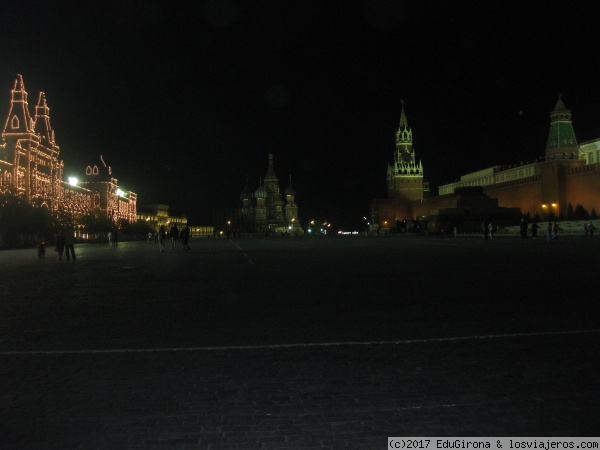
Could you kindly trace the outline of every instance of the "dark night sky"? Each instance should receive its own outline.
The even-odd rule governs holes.
[[[600,137],[600,30],[595,22],[600,12],[595,2],[505,1],[501,2],[347,1],[247,1],[223,0],[197,1],[125,1],[12,2],[2,7],[0,26],[0,115],[7,114],[12,85],[18,73],[23,75],[32,110],[40,90],[46,93],[66,175],[79,172],[102,154],[122,187],[138,193],[140,205],[159,202],[171,204],[174,212],[186,212],[192,224],[210,224],[214,207],[236,207],[247,176],[254,190],[266,172],[269,152],[273,153],[282,191],[291,173],[302,220],[323,218],[348,227],[368,212],[368,199],[385,197],[386,170],[393,157],[394,137],[403,98],[418,160],[422,160],[426,177],[434,187],[457,179],[462,174],[494,165],[532,160],[543,153],[549,128],[549,115],[560,93],[573,114],[574,129],[580,142]]]

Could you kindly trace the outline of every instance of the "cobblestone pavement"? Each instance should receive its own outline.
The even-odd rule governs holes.
[[[473,238],[335,238],[289,238],[194,241],[191,253],[169,248],[162,255],[155,244],[124,242],[114,249],[104,245],[76,245],[78,261],[60,262],[51,248],[41,261],[34,250],[0,250],[0,439],[3,448],[28,448],[384,449],[389,436],[581,436],[598,434],[600,377],[596,368],[600,339],[596,286],[600,241],[576,237],[553,242],[502,238],[489,242]]]

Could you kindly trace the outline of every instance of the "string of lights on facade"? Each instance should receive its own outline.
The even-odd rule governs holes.
[[[95,210],[103,211],[115,223],[121,219],[131,223],[136,222],[137,194],[119,187],[117,179],[113,176],[111,168],[100,155],[99,162],[87,165],[84,179],[80,180],[70,176],[65,182],[63,178],[64,164],[59,158],[60,152],[50,120],[50,112],[44,91],[39,93],[33,118],[29,112],[28,94],[25,88],[23,77],[19,74],[16,79],[11,94],[10,105],[0,142],[0,193],[15,195],[35,206],[48,208],[55,216],[69,217],[74,220]]]

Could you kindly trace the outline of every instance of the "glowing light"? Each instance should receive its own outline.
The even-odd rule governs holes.
[[[77,186],[78,182],[78,179],[75,177],[68,177],[68,184],[72,186]]]
[[[546,204],[542,204],[542,208],[547,208],[547,205]]]
[[[126,193],[120,189],[117,189],[116,191],[116,195],[120,197],[126,197]]]
[[[552,207],[556,207],[558,205],[556,203],[552,203],[551,205]]]

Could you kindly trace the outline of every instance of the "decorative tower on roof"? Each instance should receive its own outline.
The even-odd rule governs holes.
[[[0,184],[8,188],[15,194],[23,197],[26,201],[39,205],[45,205],[52,210],[56,210],[60,202],[60,185],[62,177],[62,162],[58,161],[59,149],[54,139],[54,132],[50,125],[49,111],[44,93],[40,93],[38,103],[35,109],[35,119],[31,118],[28,105],[28,94],[25,88],[22,76],[18,74],[11,92],[11,102],[2,136],[4,143],[0,146],[3,150],[1,159],[9,164],[2,170],[3,179]]]
[[[423,168],[420,160],[417,164],[413,148],[412,131],[408,126],[404,106],[402,107],[399,126],[395,134],[395,150],[393,163],[388,166],[387,174],[388,190],[388,198],[409,201],[422,199],[424,191],[423,174]]]
[[[550,130],[545,153],[546,157],[556,156],[565,157],[570,154],[577,155],[580,153],[572,124],[571,115],[571,111],[566,108],[560,95],[554,109],[550,114]]]
[[[295,194],[296,192],[292,185],[291,174],[289,177],[289,183],[285,190],[285,198],[286,202],[285,211],[286,220],[290,231],[295,232],[300,230],[301,226],[298,219],[298,206],[295,202]]]

